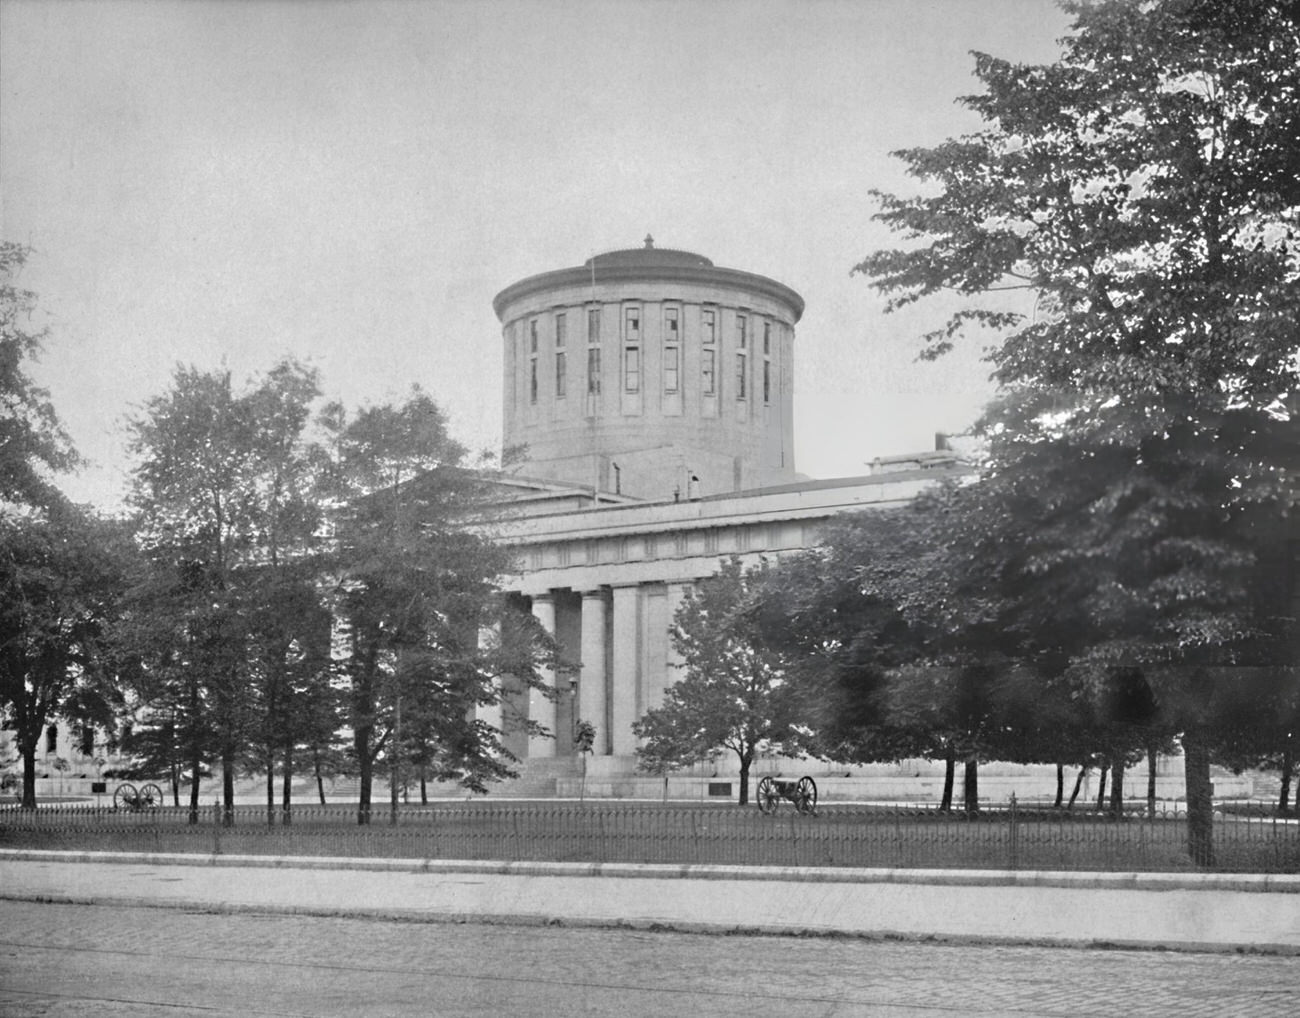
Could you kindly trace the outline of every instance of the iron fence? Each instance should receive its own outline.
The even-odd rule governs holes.
[[[752,807],[642,803],[533,803],[476,801],[400,808],[374,807],[366,824],[360,824],[357,806],[293,807],[292,812],[240,805],[228,814],[219,807],[125,810],[92,806],[0,807],[0,846],[78,850],[437,859],[859,867],[1078,870],[1118,872],[1197,870],[1188,855],[1186,815],[1176,811],[1113,818],[1099,814],[1012,806],[970,814],[926,808],[906,809],[863,806],[823,806],[815,816],[797,815],[791,808],[766,817]],[[1221,872],[1300,873],[1300,819],[1221,814],[1215,816],[1212,869]]]

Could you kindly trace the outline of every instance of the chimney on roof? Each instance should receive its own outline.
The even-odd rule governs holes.
[[[647,233],[644,241],[644,245],[646,249],[653,249],[654,245],[654,240],[651,234]]]

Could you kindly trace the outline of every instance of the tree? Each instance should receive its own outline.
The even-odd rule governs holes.
[[[788,658],[765,640],[760,619],[761,592],[771,573],[765,564],[745,572],[739,560],[732,558],[715,576],[702,580],[685,596],[674,617],[672,637],[686,676],[665,691],[663,705],[647,712],[632,728],[644,744],[636,749],[642,769],[660,773],[712,758],[721,750],[735,753],[740,767],[739,804],[747,804],[750,769],[757,753],[766,749],[795,753],[809,737],[806,700],[798,684],[790,681]]]
[[[950,732],[940,722],[952,672],[938,665],[938,626],[929,606],[948,603],[937,587],[951,578],[937,563],[937,557],[950,541],[940,499],[931,493],[900,509],[868,511],[841,518],[824,531],[818,548],[782,561],[777,568],[780,580],[766,585],[762,608],[765,635],[799,662],[798,679],[819,707],[814,728],[818,755],[843,762],[874,762],[916,756],[944,759],[947,771],[941,808],[950,807],[957,749]]]
[[[394,821],[399,791],[412,773],[459,781],[470,789],[483,790],[485,782],[510,775],[511,758],[500,741],[501,732],[475,717],[477,708],[500,702],[505,676],[543,688],[541,667],[555,662],[555,644],[531,616],[518,611],[500,592],[496,581],[513,563],[508,553],[474,525],[480,490],[477,476],[462,466],[465,450],[448,435],[441,411],[426,394],[415,387],[403,404],[367,407],[350,418],[339,405],[328,406],[319,418],[327,437],[326,481],[334,546],[328,563],[329,603],[335,619],[335,675],[345,687],[344,711],[360,781],[358,823],[369,823],[374,772],[380,760],[388,762]]]
[[[317,390],[316,373],[288,360],[241,392],[235,392],[229,373],[178,367],[170,390],[148,401],[131,424],[133,450],[140,458],[131,495],[140,519],[137,540],[153,566],[134,590],[128,641],[143,661],[144,693],[163,706],[163,717],[183,712],[191,774],[191,815],[197,814],[202,755],[212,741],[221,764],[227,822],[233,813],[235,771],[258,726],[258,708],[273,710],[272,728],[286,716],[270,687],[283,682],[289,655],[320,643],[321,627],[312,613],[288,612],[289,602],[301,595],[318,516],[304,486],[304,431]]]
[[[36,294],[19,286],[16,280],[32,251],[21,245],[0,241],[0,718],[15,731],[24,766],[23,805],[35,807],[35,753],[40,735],[53,718],[103,723],[107,717],[103,631],[113,613],[121,569],[117,529],[68,503],[50,479],[51,473],[72,469],[79,461],[45,390],[35,384],[27,371],[49,330],[31,325],[37,306]]]
[[[1198,863],[1211,861],[1208,762],[1218,668],[1275,656],[1287,642],[1253,610],[1260,550],[1277,540],[1295,495],[1284,470],[1295,453],[1288,401],[1297,384],[1296,319],[1300,304],[1300,67],[1300,11],[1277,0],[1167,0],[1068,5],[1076,20],[1060,61],[1050,66],[1016,66],[980,53],[975,64],[986,91],[963,101],[986,121],[985,130],[938,146],[898,153],[929,190],[920,198],[882,195],[879,220],[917,243],[911,249],[876,252],[858,266],[896,306],[948,291],[965,300],[944,326],[925,336],[927,356],[939,355],[975,326],[1005,332],[989,353],[995,377],[1014,397],[987,425],[1012,440],[991,454],[991,472],[1006,478],[1058,456],[1057,485],[1038,473],[1021,474],[1075,541],[1044,542],[1024,559],[1065,578],[1071,562],[1088,560],[1095,644],[1072,654],[1067,666],[1093,683],[1116,668],[1141,668],[1159,698],[1181,722],[1189,795],[1189,850]],[[1034,293],[1033,316],[988,305],[988,293],[1017,287]],[[1215,574],[1232,578],[1222,599],[1203,586]],[[1117,463],[1112,479],[1099,482],[1095,463]],[[1137,618],[1106,628],[1136,605]],[[1178,552],[1192,560],[1188,569],[1173,564]],[[1122,557],[1143,548],[1135,563]]]
[[[92,725],[109,721],[113,673],[107,634],[124,580],[122,527],[102,521],[71,505],[53,504],[41,517],[17,517],[0,512],[0,706],[6,725],[15,731],[19,753],[24,765],[22,805],[35,809],[35,756],[40,737],[55,718]]]
[[[19,286],[17,279],[32,249],[10,242],[0,242],[0,502],[41,507],[58,497],[48,473],[72,469],[79,461],[46,391],[35,384],[28,372],[28,364],[38,356],[48,330],[30,326],[37,307],[36,294]]]

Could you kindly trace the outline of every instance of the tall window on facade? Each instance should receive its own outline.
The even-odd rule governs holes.
[[[704,395],[716,395],[716,348],[717,326],[716,311],[705,307],[701,312],[701,390]]]
[[[588,344],[598,344],[600,341],[600,326],[601,312],[599,308],[590,308],[587,313],[587,338]]]
[[[628,346],[625,351],[625,391],[629,393],[635,393],[640,391],[640,348]]]
[[[763,358],[762,392],[764,404],[771,404],[771,385],[772,365],[771,361],[772,335],[772,323],[765,320],[763,334]]]
[[[680,309],[676,307],[665,307],[663,323],[664,347],[663,358],[664,393],[676,393],[680,389]]]
[[[538,321],[534,319],[529,322],[529,395],[530,403],[536,404],[538,397]]]
[[[641,307],[625,307],[624,312],[624,390],[629,393],[639,392],[641,384],[640,343],[641,339],[640,328]]]
[[[566,332],[567,323],[565,313],[556,313],[555,322],[555,389],[557,398],[564,398],[566,394]]]
[[[736,400],[745,400],[747,396],[748,321],[746,315],[737,315],[737,348],[736,357],[737,381]]]

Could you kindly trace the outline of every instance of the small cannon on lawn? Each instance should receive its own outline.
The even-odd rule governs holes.
[[[118,785],[114,792],[113,799],[114,808],[129,810],[133,812],[156,809],[163,805],[163,792],[157,784],[149,783],[142,786],[138,789],[130,783],[123,783]]]
[[[782,799],[790,801],[794,806],[797,812],[811,815],[815,813],[817,802],[817,788],[813,778],[805,776],[795,781],[780,780],[766,775],[759,781],[756,794],[757,806],[762,814],[772,814]]]

